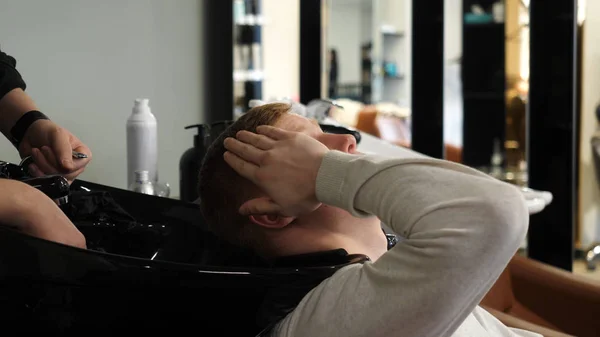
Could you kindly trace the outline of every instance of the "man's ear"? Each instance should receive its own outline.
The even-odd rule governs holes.
[[[285,217],[277,215],[250,215],[249,218],[251,222],[255,224],[266,228],[273,229],[279,229],[283,228],[288,225],[296,219],[293,217]]]

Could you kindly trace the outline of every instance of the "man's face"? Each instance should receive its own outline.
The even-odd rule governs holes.
[[[318,124],[315,120],[310,120],[297,114],[287,113],[282,116],[274,126],[290,131],[301,132],[317,140],[326,146],[331,150],[335,150],[347,153],[355,154],[357,147],[356,140],[353,135],[343,134],[332,134],[324,133]]]

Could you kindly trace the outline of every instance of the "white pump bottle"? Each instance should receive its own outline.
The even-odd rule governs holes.
[[[133,107],[132,112],[127,121],[126,131],[127,137],[127,186],[129,187],[135,180],[135,171],[147,171],[150,182],[157,182],[158,178],[157,168],[158,164],[157,125],[157,121],[150,108],[148,99],[136,99]]]

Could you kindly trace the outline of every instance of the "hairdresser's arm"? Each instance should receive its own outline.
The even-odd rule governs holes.
[[[26,184],[14,180],[4,179],[0,179],[0,223],[4,225],[29,235],[56,242],[81,248],[86,248],[85,238],[53,201],[40,191]]]
[[[6,137],[10,139],[10,130],[15,123],[22,115],[28,111],[36,109],[35,105],[31,99],[27,99],[22,95],[23,99],[14,100],[18,92],[23,92],[26,88],[26,84],[19,73],[16,68],[16,61],[12,56],[8,55],[0,50],[0,130]],[[8,95],[8,99],[3,99]]]
[[[71,182],[84,171],[87,164],[91,161],[92,155],[90,149],[75,136],[68,131],[50,120],[36,120],[29,126],[18,148],[19,153],[21,157],[32,156],[34,161],[28,169],[35,176],[41,176],[53,174],[60,174],[64,176]],[[34,101],[25,91],[26,85],[16,68],[16,60],[0,50],[0,130],[8,139],[12,139],[11,130],[20,118],[29,111],[38,110]],[[74,161],[72,157],[72,151],[76,151],[87,155],[87,158]]]
[[[0,130],[8,140],[12,138],[10,131],[20,117],[22,117],[27,111],[37,110],[37,107],[33,100],[20,88],[15,88],[4,95],[0,100]],[[35,124],[43,121],[38,121]]]

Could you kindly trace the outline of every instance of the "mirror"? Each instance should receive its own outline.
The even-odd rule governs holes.
[[[325,0],[325,16],[323,34],[325,45],[323,58],[324,62],[325,95],[336,102],[341,108],[331,112],[331,117],[343,124],[373,135],[401,146],[410,146],[411,137],[410,126],[410,20],[410,0]]]
[[[444,83],[443,132],[443,136],[445,147],[445,158],[457,162],[462,162],[463,132],[463,93],[461,68],[462,46],[462,0],[444,0]]]
[[[373,0],[328,0],[328,22],[326,35],[327,45],[326,55],[327,87],[328,98],[333,99],[344,98],[359,101],[367,104],[371,102],[370,92],[371,88],[371,70],[372,66],[371,53],[373,38],[372,30]]]
[[[455,146],[460,152],[459,162],[477,168],[498,178],[522,186],[527,186],[526,141],[526,120],[529,67],[529,1],[515,0],[445,0],[444,97],[444,138],[447,145]]]
[[[504,178],[518,185],[527,186],[528,180],[526,157],[527,141],[526,132],[529,79],[529,0],[522,1],[506,0],[506,75],[507,79],[506,94],[506,138],[504,143],[506,172]]]

